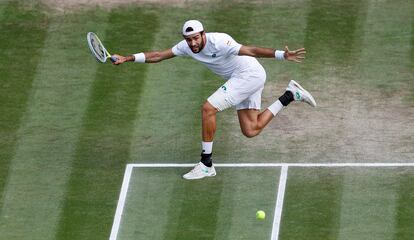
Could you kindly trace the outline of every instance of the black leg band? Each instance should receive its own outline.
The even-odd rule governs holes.
[[[293,101],[294,101],[294,97],[292,93],[293,92],[287,91],[280,97],[279,96],[279,101],[281,102],[283,106],[286,106]]]

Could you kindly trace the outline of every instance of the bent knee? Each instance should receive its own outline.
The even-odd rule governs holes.
[[[242,129],[242,131],[243,135],[247,137],[248,138],[252,138],[258,135],[261,132],[258,130],[246,129]]]
[[[202,109],[202,114],[205,115],[211,115],[216,113],[217,111],[207,100],[203,105],[201,111]]]

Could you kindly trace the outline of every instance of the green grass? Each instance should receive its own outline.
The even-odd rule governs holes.
[[[337,233],[339,225],[339,212],[342,188],[343,174],[331,169],[321,169],[315,170],[290,168],[287,182],[284,209],[280,235],[281,239],[337,239]]]
[[[208,31],[227,32],[242,44],[281,48],[286,44],[292,49],[304,46],[308,51],[306,61],[300,65],[260,58],[267,72],[267,81],[263,95],[263,109],[276,100],[290,79],[296,79],[314,95],[319,105],[316,110],[294,103],[279,114],[261,135],[251,140],[241,135],[235,111],[229,110],[219,114],[213,160],[220,162],[414,162],[414,81],[414,4],[409,1],[339,1],[309,0],[254,3],[247,1],[214,1],[182,6],[133,4],[109,9],[97,7],[58,12],[35,1],[28,2],[20,0],[0,2],[0,49],[3,54],[0,63],[0,235],[8,239],[105,239],[109,236],[126,163],[194,163],[198,161],[200,149],[200,108],[205,99],[222,84],[222,80],[201,65],[188,58],[177,58],[157,64],[126,64],[118,67],[97,63],[90,55],[85,39],[86,31],[96,31],[111,52],[125,54],[169,48],[181,40],[180,29],[183,22],[191,18],[200,18]],[[161,239],[193,239],[199,234],[218,239],[238,239],[237,232],[246,230],[245,239],[268,239],[270,222],[260,223],[250,220],[261,200],[267,213],[273,210],[278,171],[258,170],[236,173],[231,169],[221,170],[216,178],[194,183],[183,182],[180,178],[181,170],[147,170],[134,174],[133,195],[128,195],[125,229],[121,225],[121,233],[134,240],[142,231]],[[384,239],[410,239],[413,208],[410,170],[373,171],[324,170],[290,170],[282,227],[281,239],[339,239],[353,238],[361,230],[349,231],[344,226],[353,228],[351,215],[344,214],[340,208],[355,201],[360,213],[365,211],[364,201],[375,195],[375,208],[392,203],[394,214],[392,218],[393,228],[384,225],[370,226],[379,219],[367,218],[360,226],[371,230],[373,236]],[[209,199],[204,208],[211,209],[205,217],[194,211],[204,199]],[[263,183],[264,199],[257,199],[257,192],[251,189]],[[365,185],[370,187],[357,199],[351,194]],[[155,199],[156,189],[164,189],[163,198]],[[162,229],[149,229],[152,222],[160,222]],[[152,213],[161,207],[165,209],[161,218]],[[384,177],[389,183],[378,183]],[[388,199],[384,193],[392,193]]]
[[[188,168],[164,169],[139,169],[135,168],[132,175],[121,227],[119,234],[119,239],[258,239],[270,239],[272,224],[274,204],[276,200],[276,195],[279,172],[278,168],[268,169],[259,168],[253,169],[227,168],[221,168],[217,171],[224,176],[220,178],[210,178],[205,181],[191,182],[185,181],[179,177]],[[256,221],[255,214],[259,208],[267,212],[266,221]],[[260,178],[246,178],[246,175],[260,175]]]
[[[142,65],[134,68],[130,66],[115,69],[114,67],[101,65],[98,69],[92,86],[92,90],[76,148],[70,177],[63,207],[63,214],[64,218],[58,232],[57,239],[82,239],[103,238],[107,237],[107,232],[103,231],[98,234],[90,229],[109,228],[112,222],[111,217],[114,212],[106,210],[114,206],[114,201],[107,201],[107,194],[116,195],[119,191],[119,182],[110,179],[117,179],[123,171],[125,163],[130,161],[129,156],[130,143],[132,136],[132,128],[138,112],[137,101],[142,91],[147,66]],[[120,46],[129,46],[139,41],[142,47],[151,46],[153,39],[149,34],[145,39],[140,39],[138,35],[130,34],[129,38],[115,39],[110,33],[123,31],[131,33],[137,28],[155,31],[158,27],[153,15],[134,11],[126,11],[118,12],[114,11],[107,17],[117,23],[107,25],[105,39],[109,42],[113,42]],[[81,210],[86,202],[90,206],[87,212]],[[113,76],[110,82],[105,76]],[[129,78],[134,81],[124,81]],[[125,51],[121,47],[120,51]],[[94,169],[99,165],[99,169]],[[112,75],[115,70],[116,74]]]
[[[276,197],[279,168],[218,168],[219,174],[226,174],[221,178],[213,178],[190,183],[180,179],[179,175],[187,169],[183,168],[134,168],[130,181],[118,239],[259,239],[270,239]],[[412,221],[412,190],[407,183],[411,180],[412,171],[411,167],[390,168],[305,168],[289,167],[281,228],[280,239],[408,239],[413,233],[409,225]],[[260,208],[268,213],[264,222],[254,219],[254,212]],[[260,178],[246,178],[246,175],[260,175]]]
[[[286,190],[284,214],[281,230],[281,239],[408,239],[413,233],[412,229],[404,225],[401,225],[401,221],[407,223],[412,221],[412,189],[406,189],[406,182],[411,180],[412,168],[373,168],[369,169],[357,168],[346,168],[298,169],[290,168],[288,182]]]
[[[14,3],[0,5],[0,18],[1,22],[0,29],[1,33],[0,38],[1,43],[0,50],[3,54],[2,64],[0,64],[1,79],[0,98],[0,112],[0,127],[1,131],[0,140],[0,191],[2,194],[7,177],[10,161],[13,156],[17,139],[17,132],[19,128],[22,116],[25,111],[26,105],[37,65],[40,59],[40,53],[43,47],[45,37],[48,25],[48,20],[46,16],[35,9],[28,11],[19,11],[18,4]],[[26,54],[30,48],[31,54]]]

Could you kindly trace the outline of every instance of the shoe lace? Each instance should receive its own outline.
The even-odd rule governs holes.
[[[199,162],[190,172],[192,173],[201,172],[201,167]]]

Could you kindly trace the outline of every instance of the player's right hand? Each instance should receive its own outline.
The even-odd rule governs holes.
[[[113,54],[112,56],[117,58],[117,61],[116,61],[111,64],[118,65],[119,65],[125,62],[126,61],[126,57],[116,54]]]

